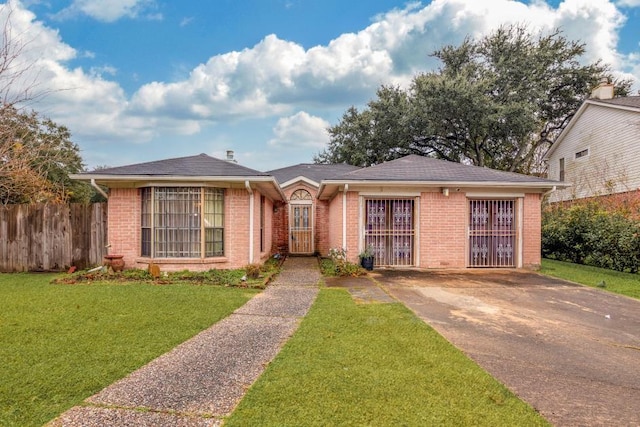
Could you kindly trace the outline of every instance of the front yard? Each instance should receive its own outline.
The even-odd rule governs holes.
[[[271,425],[341,425],[418,426],[439,425],[480,426],[549,425],[542,417],[401,304],[356,304],[349,293],[342,289],[321,289],[319,296],[297,332],[254,385],[224,426]]]
[[[321,289],[318,299],[298,330],[227,421],[227,425],[316,425],[328,423],[346,425],[548,425],[544,419],[399,303],[385,304],[355,304],[346,290]],[[226,316],[259,291],[250,289],[205,285],[191,277],[180,277],[191,283],[165,284],[131,281],[106,283],[86,280],[73,284],[51,284],[52,274],[0,274],[0,300],[4,301],[0,317],[0,359],[4,364],[0,374],[0,426],[34,426],[42,424]],[[543,260],[542,273],[634,297],[640,299],[640,282],[635,275],[547,260]]]
[[[92,282],[77,285],[51,284],[52,274],[0,274],[0,299],[3,303],[0,312],[0,359],[3,365],[0,371],[0,426],[39,426],[98,391],[228,315],[259,291],[254,290],[212,286],[200,286],[185,284],[161,285],[134,283],[99,284]]]

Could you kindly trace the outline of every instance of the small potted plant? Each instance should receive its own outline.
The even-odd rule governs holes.
[[[374,253],[372,245],[367,245],[363,251],[359,255],[360,261],[360,265],[364,268],[369,271],[373,270],[374,262]]]

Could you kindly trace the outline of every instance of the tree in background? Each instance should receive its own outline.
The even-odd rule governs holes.
[[[69,174],[82,172],[83,165],[78,146],[70,141],[70,133],[66,127],[58,125],[46,118],[42,118],[35,112],[25,113],[12,106],[6,105],[0,108],[0,204],[55,202],[63,203],[70,202],[88,202],[92,195],[92,190],[86,183],[69,180]]]
[[[88,202],[93,194],[93,189],[86,183],[69,180],[69,174],[81,172],[83,168],[83,163],[79,153],[79,147],[70,141],[71,135],[67,128],[39,115],[34,111],[27,111],[24,106],[46,95],[47,91],[38,88],[38,68],[36,62],[37,55],[28,51],[29,41],[24,34],[16,34],[11,24],[12,6],[8,3],[2,10],[0,40],[0,204],[52,202]]]
[[[533,173],[543,171],[541,157],[602,77],[612,80],[609,67],[599,62],[581,66],[579,60],[585,51],[585,44],[567,40],[558,29],[550,34],[533,36],[524,26],[505,26],[479,40],[466,39],[460,46],[446,46],[432,54],[443,63],[441,70],[417,75],[408,90],[383,86],[377,93],[377,99],[370,101],[362,112],[352,107],[344,114],[340,122],[329,129],[331,139],[327,149],[317,155],[314,160],[319,163],[347,163],[359,166],[367,166],[411,154],[416,154],[510,171]],[[631,81],[617,81],[616,95],[627,95]]]

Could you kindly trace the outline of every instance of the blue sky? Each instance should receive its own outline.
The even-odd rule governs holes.
[[[428,54],[445,44],[457,44],[467,36],[481,36],[506,23],[527,23],[534,31],[561,27],[567,37],[582,40],[588,46],[584,61],[605,60],[618,75],[635,79],[634,91],[640,89],[640,0],[567,0],[562,2],[490,0],[435,0],[431,2],[315,0],[209,0],[13,0],[0,6],[0,20],[6,20],[9,8],[12,33],[28,44],[21,54],[37,69],[38,89],[51,92],[29,106],[69,128],[89,169],[100,164],[112,166],[203,153],[222,158],[227,149],[234,150],[239,163],[263,171],[311,160],[328,143],[327,127],[336,124],[348,107],[365,105],[381,84],[406,85],[414,74],[439,67]]]

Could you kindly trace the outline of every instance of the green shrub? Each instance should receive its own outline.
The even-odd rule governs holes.
[[[366,271],[360,265],[347,261],[346,254],[346,250],[339,248],[332,248],[329,252],[329,258],[322,259],[320,262],[321,273],[326,276],[357,276],[366,274]]]
[[[257,264],[250,264],[244,267],[247,277],[252,279],[256,279],[260,276],[261,270],[261,266]]]
[[[542,236],[542,253],[544,257],[558,260],[616,270],[637,273],[640,267],[640,222],[625,216],[622,212],[614,211],[605,211],[595,202],[589,202],[574,205],[567,208],[559,205],[548,207],[543,211]]]

